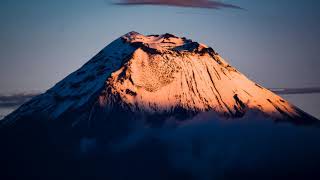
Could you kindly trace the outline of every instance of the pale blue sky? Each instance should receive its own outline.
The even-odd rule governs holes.
[[[239,6],[247,10],[229,9],[213,9],[183,8],[163,6],[124,6],[112,5],[111,1],[103,0],[27,0],[0,0],[0,93],[10,93],[46,90],[64,77],[78,68],[114,39],[132,30],[145,34],[170,33],[180,36],[184,36],[211,46],[243,73],[266,87],[301,87],[320,86],[320,60],[320,47],[319,43],[320,37],[320,1],[314,0],[228,0],[222,1]],[[309,106],[307,111],[320,117],[319,107],[320,95],[312,95],[312,98],[291,98],[297,105]]]

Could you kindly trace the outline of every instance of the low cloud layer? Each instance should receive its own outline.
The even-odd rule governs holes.
[[[277,122],[256,112],[251,112],[238,119],[222,119],[213,112],[205,112],[183,121],[177,120],[173,117],[162,119],[164,125],[158,126],[148,125],[150,121],[159,121],[158,117],[154,119],[134,118],[128,122],[117,119],[102,119],[108,126],[94,126],[86,132],[87,121],[82,128],[67,128],[67,123],[45,125],[43,122],[50,122],[45,119],[19,121],[22,125],[15,131],[10,130],[12,140],[8,137],[6,132],[4,136],[7,144],[2,144],[4,148],[0,148],[0,152],[9,162],[21,165],[21,172],[15,170],[14,175],[18,174],[25,179],[23,172],[31,172],[32,175],[36,174],[39,179],[51,179],[50,175],[62,175],[63,179],[104,179],[121,180],[125,179],[154,180],[172,179],[177,180],[181,179],[185,180],[240,179],[294,179],[319,179],[318,167],[320,166],[320,143],[319,145],[320,132],[318,127],[306,126],[295,126],[287,122]],[[118,132],[128,125],[125,135],[117,136]],[[21,144],[11,144],[17,139],[21,140]],[[109,126],[113,131],[110,137]],[[93,133],[102,130],[102,134]],[[26,132],[21,134],[24,128]]]
[[[162,127],[153,128],[137,125],[132,132],[129,133],[127,137],[106,146],[101,144],[95,139],[83,139],[81,148],[83,152],[87,153],[99,147],[107,147],[101,152],[106,152],[111,153],[110,157],[124,157],[122,162],[117,158],[117,162],[121,164],[120,168],[124,174],[130,174],[139,175],[140,179],[155,179],[158,175],[156,170],[164,167],[187,174],[187,177],[191,177],[202,180],[213,179],[235,179],[241,177],[247,179],[244,177],[251,175],[268,179],[274,179],[283,175],[294,176],[290,173],[297,171],[302,174],[306,173],[313,168],[318,167],[320,146],[317,140],[320,136],[319,128],[310,127],[296,126],[289,123],[276,123],[271,119],[255,113],[249,114],[242,118],[234,120],[222,120],[213,113],[208,112],[174,125],[174,119],[170,119],[166,120],[167,124]],[[132,164],[140,168],[135,169],[131,173]],[[130,168],[122,169],[123,165],[127,163]],[[117,177],[122,176],[116,173],[112,176]],[[132,163],[132,157],[138,157]],[[155,175],[146,173],[155,171]],[[294,165],[299,163],[299,167]]]
[[[216,1],[204,0],[121,0],[118,2],[114,4],[123,5],[163,5],[170,6],[187,7],[206,8],[214,9],[227,8],[242,9],[242,8],[236,5],[230,4],[225,3]]]

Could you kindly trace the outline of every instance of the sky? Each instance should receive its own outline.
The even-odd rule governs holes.
[[[210,46],[220,54],[232,65],[253,80],[268,88],[304,88],[320,86],[320,54],[320,48],[319,43],[320,37],[320,0],[226,0],[213,3],[206,0],[192,1],[197,3],[186,3],[181,0],[123,0],[54,0],[0,0],[0,94],[12,94],[42,92],[48,89],[66,76],[80,67],[104,47],[114,40],[127,32],[134,31],[144,34],[157,34],[170,33],[192,39]],[[284,95],[284,97],[299,107],[320,119],[320,94],[292,95]],[[9,112],[11,108],[1,108],[0,115]]]

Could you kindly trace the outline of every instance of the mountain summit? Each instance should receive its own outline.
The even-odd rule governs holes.
[[[83,124],[89,125],[96,122],[108,121],[108,119],[125,119],[137,117],[156,119],[156,117],[173,117],[178,120],[195,115],[199,112],[212,111],[222,118],[236,118],[241,117],[250,111],[257,111],[275,120],[289,121],[298,124],[308,124],[318,122],[318,120],[300,110],[269,90],[252,81],[229,64],[217,53],[211,48],[203,44],[195,42],[189,39],[177,37],[171,34],[145,36],[136,32],[131,32],[115,40],[79,69],[68,76],[46,92],[23,105],[17,110],[4,119],[4,123],[11,124],[22,117],[40,114],[53,119],[68,119],[72,126]]]

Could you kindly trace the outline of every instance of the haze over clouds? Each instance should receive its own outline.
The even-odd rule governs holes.
[[[216,9],[225,8],[229,8],[242,9],[242,8],[236,5],[230,4],[225,3],[216,1],[204,0],[120,0],[120,2],[114,4],[123,5],[164,5],[171,6],[188,7],[207,8]]]

